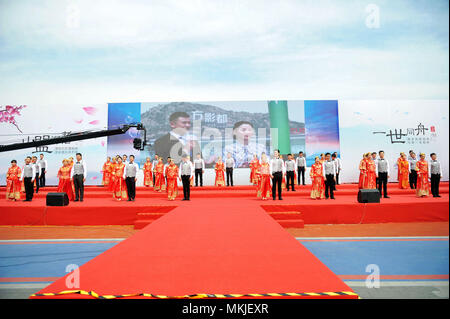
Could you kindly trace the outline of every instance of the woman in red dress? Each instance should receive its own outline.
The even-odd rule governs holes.
[[[223,161],[221,156],[219,156],[218,160],[215,165],[214,170],[215,168],[215,186],[220,186],[218,187],[225,186],[225,177],[224,173],[225,169],[225,165]]]
[[[399,188],[402,189],[409,189],[409,174],[410,170],[409,166],[409,162],[407,159],[406,154],[402,152],[400,155],[399,159],[397,160],[398,172],[398,176]]]
[[[124,174],[125,164],[123,164],[121,156],[117,158],[117,163],[115,167],[114,174],[115,176],[113,188],[113,199],[114,197],[117,201],[126,200],[127,198],[127,190],[126,183],[124,178]]]
[[[364,189],[375,189],[377,188],[376,181],[376,164],[372,158],[370,153],[367,153],[366,162],[366,178],[364,183],[363,186]]]
[[[109,168],[110,170],[110,181],[108,189],[108,191],[113,191],[113,189],[115,181],[115,169],[117,165],[117,156],[111,159],[111,164]]]
[[[430,192],[429,175],[429,167],[428,163],[425,159],[425,154],[421,152],[420,156],[420,160],[416,162],[417,180],[417,184],[416,195],[419,197],[428,197]]]
[[[258,167],[255,173],[255,177],[257,184],[257,197],[263,199],[261,200],[266,200],[272,196],[271,186],[270,169],[270,164],[268,163],[266,154],[262,154],[261,159],[261,163],[258,163]]]
[[[163,157],[159,157],[158,162],[155,167],[155,179],[154,190],[160,192],[166,190],[165,180],[164,171],[164,164],[162,158]]]
[[[144,186],[149,187],[153,187],[153,172],[152,174],[153,165],[149,156],[146,158],[146,162],[143,167],[144,177]]]
[[[12,160],[11,162],[11,166],[8,170],[6,176],[6,199],[13,201],[17,201],[21,199],[21,183],[20,179],[21,175],[21,170],[19,166],[17,166],[17,162],[16,160]]]
[[[111,182],[111,158],[107,156],[107,160],[104,164],[101,173],[103,174],[102,183],[103,186],[108,187]]]
[[[260,163],[256,154],[254,154],[253,160],[249,163],[250,171],[250,183],[254,184],[252,185],[257,185],[258,181],[256,174],[259,168],[260,164]]]
[[[319,158],[320,157],[315,157],[315,162],[311,167],[310,172],[310,176],[312,183],[311,198],[314,199],[320,199],[318,200],[325,198],[325,185],[323,171],[323,166]]]
[[[63,166],[58,170],[57,177],[59,180],[58,189],[57,187],[57,192],[65,192],[67,195],[70,201],[73,201],[75,196],[74,195],[74,187],[72,181],[70,177],[71,173],[71,169],[70,162],[67,158],[62,161]]]
[[[174,160],[170,160],[169,165],[167,165],[165,171],[165,175],[167,178],[167,188],[168,200],[175,200],[178,194],[178,190],[177,179],[179,178],[178,174],[179,174],[178,166],[172,161]]]

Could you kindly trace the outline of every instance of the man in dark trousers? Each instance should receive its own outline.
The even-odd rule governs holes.
[[[291,186],[292,191],[295,191],[294,183],[295,175],[295,171],[296,163],[293,158],[292,154],[288,154],[288,159],[285,163],[286,171],[286,190],[289,191],[289,187]]]
[[[36,193],[38,193],[40,186],[40,169],[38,161],[36,156],[32,156],[32,160],[31,164],[35,167],[35,177],[34,179],[36,183]]]
[[[416,165],[418,160],[415,153],[411,151],[410,150],[410,155],[408,159],[409,163],[409,170],[410,168],[409,178],[410,188],[412,189],[416,189],[417,187],[417,176]]]
[[[75,201],[83,201],[84,193],[84,183],[86,179],[87,173],[87,169],[86,164],[84,160],[82,160],[82,154],[77,152],[76,156],[76,160],[71,171],[71,179],[73,180],[75,191]]]
[[[305,179],[306,161],[306,157],[305,159],[304,154],[301,150],[296,160],[297,171],[298,175],[298,185],[305,185]]]
[[[26,195],[26,199],[23,201],[32,201],[34,191],[34,187],[33,184],[36,177],[36,169],[35,171],[36,166],[32,163],[32,158],[28,156],[25,161],[25,165],[22,169],[22,173],[21,180],[23,180]]]
[[[194,173],[194,167],[192,163],[193,162],[188,161],[187,155],[183,155],[182,158],[179,169],[179,178],[182,182],[183,188],[183,197],[184,195],[183,201],[187,200],[188,202],[190,199],[190,179],[191,177]]]
[[[387,185],[389,177],[389,164],[388,160],[383,156],[385,156],[384,151],[379,151],[379,158],[376,163],[377,167],[376,167],[378,182],[378,189],[380,193],[380,197],[382,195],[382,191],[383,189],[384,198],[389,198],[388,194],[387,193]]]
[[[435,153],[431,153],[430,158],[431,156],[431,160],[429,164],[429,168],[431,184],[431,190],[433,197],[441,197],[439,194],[439,185],[442,174],[442,170],[441,165],[439,161],[437,161],[437,156]]]
[[[205,168],[205,163],[203,159],[201,158],[201,154],[199,153],[195,156],[198,157],[194,160],[195,178],[195,185],[197,188],[199,180],[200,181],[200,185],[202,188],[203,184],[203,175]]]
[[[134,162],[135,157],[133,156],[135,155],[130,155],[129,160],[129,162],[125,164],[124,175],[125,180],[127,188],[128,201],[135,201],[136,191],[136,187],[137,173],[139,170],[138,164]]]
[[[278,199],[282,201],[282,190],[281,183],[282,185],[282,180],[285,176],[285,171],[286,173],[284,162],[280,157],[279,151],[277,148],[274,152],[274,156],[273,157],[270,161],[269,163],[269,167],[270,175],[272,179],[272,192],[273,200],[276,200],[276,193],[278,190]]]
[[[336,168],[335,164],[331,159],[331,154],[326,152],[325,157],[325,161],[323,164],[323,170],[325,178],[325,195],[326,199],[330,198],[335,200],[334,195],[335,184],[336,178],[335,180],[336,174]]]
[[[233,170],[235,166],[235,162],[233,158],[231,157],[231,153],[227,153],[227,159],[225,160],[226,174],[226,178],[227,186],[233,186]]]
[[[39,174],[40,172],[39,184],[41,188],[46,186],[45,185],[46,180],[45,178],[47,171],[48,164],[47,160],[44,159],[44,154],[40,154],[40,159],[38,160],[39,170],[40,168]]]

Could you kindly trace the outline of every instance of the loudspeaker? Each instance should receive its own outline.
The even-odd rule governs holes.
[[[380,193],[378,189],[360,189],[358,193],[358,202],[361,203],[380,203]]]
[[[49,206],[67,206],[69,203],[69,199],[66,193],[65,192],[63,193],[48,193],[46,197],[46,205]]]

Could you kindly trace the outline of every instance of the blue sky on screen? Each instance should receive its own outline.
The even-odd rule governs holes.
[[[448,98],[449,70],[448,57],[449,4],[447,0],[375,1],[346,0],[288,1],[235,0],[149,1],[74,0],[52,1],[35,0],[13,1],[0,0],[0,104],[61,103],[65,101],[84,103],[185,100],[196,101],[233,100],[371,98]],[[375,4],[379,16],[379,27],[368,27],[367,20],[375,14],[369,3]]]

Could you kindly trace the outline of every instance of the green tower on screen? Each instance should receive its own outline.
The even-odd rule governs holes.
[[[290,128],[288,114],[288,108],[287,101],[268,101],[269,114],[270,118],[270,127],[273,128],[278,129],[278,148],[281,154],[287,154],[291,152],[290,139]],[[272,146],[276,146],[276,141],[272,139]]]

